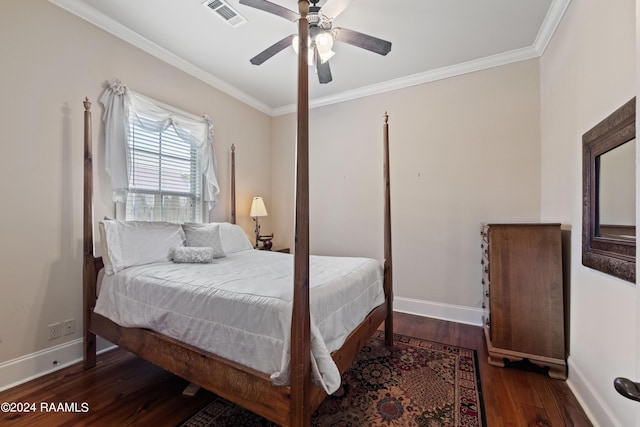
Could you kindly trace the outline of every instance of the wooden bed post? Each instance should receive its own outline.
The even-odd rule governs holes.
[[[236,174],[235,167],[235,144],[232,144],[231,149],[231,223],[236,225],[236,183],[235,178]]]
[[[95,288],[96,274],[93,247],[93,225],[92,192],[93,185],[92,162],[92,142],[91,105],[87,97],[84,101],[84,200],[83,227],[83,320],[84,342],[84,368],[87,369],[96,366],[96,335],[90,332],[89,328],[90,324],[90,314],[96,299]]]
[[[297,139],[297,162],[294,265],[294,282],[291,333],[291,426],[300,427],[309,425],[311,416],[310,347],[309,259],[309,212],[308,141],[309,137],[308,114],[308,49],[307,45],[308,33],[308,24],[307,15],[309,8],[309,0],[298,0],[300,18],[298,22],[299,30],[298,70]]]
[[[384,156],[384,178],[385,184],[384,219],[384,287],[387,309],[387,315],[385,321],[385,343],[388,347],[393,345],[393,289],[392,282],[393,278],[392,263],[391,215],[390,182],[389,136],[388,127],[388,115],[386,111],[384,115],[383,134]]]

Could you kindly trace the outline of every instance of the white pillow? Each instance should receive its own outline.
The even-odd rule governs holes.
[[[111,275],[114,273],[111,261],[109,257],[107,241],[105,229],[104,222],[100,221],[99,224],[99,232],[100,238],[101,254],[103,262],[105,272],[107,275]]]
[[[107,252],[113,273],[117,272],[132,266],[164,261],[170,261],[172,256],[172,248],[179,246],[184,246],[185,234],[180,224],[161,222],[103,220]]]
[[[183,224],[183,228],[186,238],[186,246],[191,247],[208,247],[212,249],[212,258],[221,258],[225,256],[225,252],[223,248],[220,233],[221,225],[216,223],[214,224]]]
[[[226,223],[221,223],[221,238],[223,247],[226,254],[229,254],[249,249],[253,249],[253,246],[242,228],[236,224]]]
[[[191,227],[195,228],[208,227],[214,225],[220,225],[220,236],[224,253],[228,255],[237,252],[254,248],[244,231],[240,226],[226,222],[222,223],[194,223],[184,224],[183,227]]]

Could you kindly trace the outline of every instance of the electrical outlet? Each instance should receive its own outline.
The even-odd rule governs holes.
[[[49,340],[51,340],[61,337],[62,327],[61,323],[56,323],[48,326],[49,330]]]
[[[62,324],[62,331],[64,335],[69,335],[75,333],[76,330],[75,319],[71,319],[64,321]]]

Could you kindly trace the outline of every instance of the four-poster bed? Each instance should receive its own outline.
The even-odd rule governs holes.
[[[311,329],[309,291],[310,264],[309,257],[308,111],[308,77],[306,43],[300,43],[299,67],[295,239],[295,249],[293,263],[293,290],[290,345],[290,384],[286,386],[275,386],[267,374],[149,329],[123,327],[95,312],[97,277],[104,264],[101,257],[94,257],[92,193],[92,136],[90,103],[85,100],[84,165],[84,220],[83,249],[84,335],[84,364],[87,369],[96,365],[96,336],[100,336],[148,361],[281,425],[302,426],[309,424],[311,415],[326,395],[325,391],[311,382]],[[385,321],[385,340],[387,345],[392,345],[392,273],[390,216],[388,127],[386,113],[383,126],[385,195],[384,212],[384,302],[369,312],[361,323],[353,329],[340,348],[332,352],[331,356],[341,375],[381,323]],[[299,4],[300,13],[299,28],[300,40],[306,40],[308,32],[307,14],[309,1],[301,0]],[[231,222],[235,224],[235,148],[232,147]]]

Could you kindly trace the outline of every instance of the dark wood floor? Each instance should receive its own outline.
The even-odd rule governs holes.
[[[213,396],[202,389],[194,398],[183,397],[182,391],[188,384],[184,381],[119,349],[98,356],[98,367],[84,372],[79,364],[0,393],[0,402],[36,403],[36,411],[29,413],[0,413],[0,426],[126,426],[130,425],[149,426],[174,426],[205,405]],[[395,317],[395,332],[402,334],[478,350],[485,411],[488,426],[588,426],[592,425],[564,381],[551,379],[541,374],[519,369],[493,367],[488,365],[482,329],[477,327],[398,313]],[[41,411],[40,402],[48,404],[61,402],[78,406],[76,412]]]

